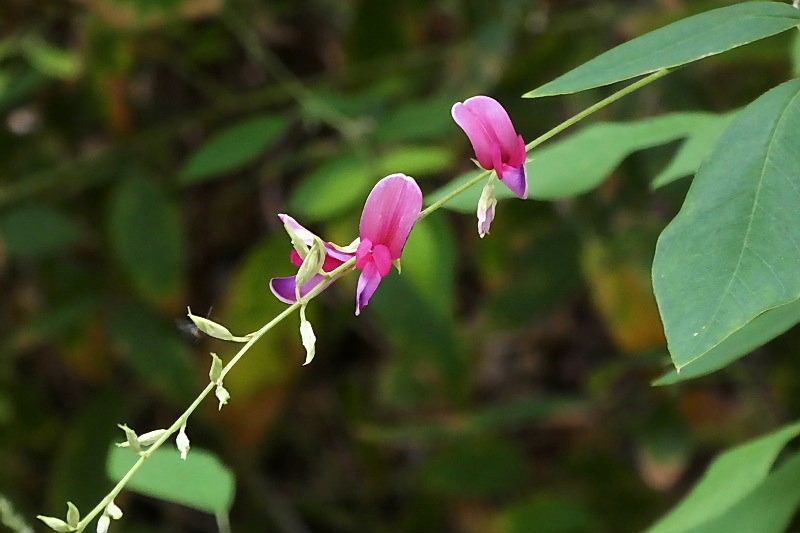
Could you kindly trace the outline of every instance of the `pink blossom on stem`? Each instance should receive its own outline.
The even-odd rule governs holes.
[[[473,147],[478,161],[483,168],[496,171],[499,179],[505,183],[516,195],[523,199],[527,198],[528,190],[525,167],[527,156],[524,139],[516,131],[507,112],[498,101],[486,96],[474,96],[453,106],[451,113],[455,121],[466,133]]]
[[[400,258],[411,231],[419,218],[422,206],[422,193],[414,179],[403,174],[393,174],[383,179],[375,185],[366,202],[361,218],[359,239],[349,247],[341,247],[329,242],[325,243],[326,258],[322,268],[323,272],[330,272],[351,259],[356,258],[356,267],[362,271],[358,281],[356,299],[356,316],[367,305],[383,279],[391,270],[392,264]],[[297,299],[297,276],[274,278],[270,281],[270,288],[277,298],[287,303],[295,303]],[[312,246],[316,236],[287,215],[279,215],[284,224],[308,246]],[[305,296],[327,278],[322,274],[316,274],[299,289],[300,297]],[[304,263],[296,249],[291,255],[292,262],[299,267]]]
[[[356,267],[362,270],[357,286],[356,305],[356,316],[367,305],[384,277],[390,272],[393,261],[399,260],[411,231],[419,218],[423,201],[422,192],[414,179],[403,174],[393,174],[383,179],[374,187],[365,204],[360,223],[360,244],[356,252]]]

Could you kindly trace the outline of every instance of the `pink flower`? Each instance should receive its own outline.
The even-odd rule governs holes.
[[[393,261],[399,260],[411,231],[419,218],[423,201],[422,192],[414,179],[403,174],[393,174],[383,179],[374,187],[367,200],[363,211],[359,228],[360,232],[360,243],[356,252],[356,266],[363,271],[358,281],[356,300],[356,316],[366,306],[382,280],[390,272]]]
[[[519,197],[525,199],[528,193],[528,188],[525,165],[527,154],[525,143],[521,135],[517,134],[507,113],[500,103],[488,96],[475,96],[453,106],[451,113],[455,121],[466,133],[472,145],[480,165],[487,170],[495,170],[499,179],[504,183]],[[477,209],[479,237],[483,237],[488,233],[495,214],[496,201],[493,176],[484,187]]]
[[[400,258],[411,231],[418,220],[422,205],[422,193],[414,179],[403,174],[393,174],[383,179],[375,185],[366,202],[361,218],[359,239],[346,248],[330,243],[325,243],[326,258],[321,270],[328,272],[356,257],[356,267],[362,271],[358,281],[356,299],[356,316],[367,305],[383,279],[391,270],[392,264]],[[270,283],[271,291],[282,301],[293,304],[297,301],[297,287],[296,276],[284,278],[273,278]],[[316,236],[287,215],[279,216],[306,245],[312,245]],[[324,275],[317,274],[299,290],[302,298],[326,279]],[[295,265],[303,265],[298,251],[293,251],[291,258]]]
[[[478,161],[483,168],[496,171],[499,178],[518,196],[523,199],[527,198],[528,188],[525,169],[527,153],[522,135],[518,135],[506,111],[498,101],[486,96],[475,96],[454,105],[451,112],[454,120],[466,133],[473,147]]]

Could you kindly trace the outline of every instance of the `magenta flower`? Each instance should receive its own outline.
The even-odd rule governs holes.
[[[522,135],[518,135],[506,111],[498,101],[486,96],[475,96],[454,105],[451,112],[454,120],[466,133],[473,147],[478,161],[482,167],[488,170],[495,170],[499,178],[518,196],[523,199],[527,198],[528,190],[525,167],[527,153]]]
[[[393,262],[399,260],[411,231],[419,218],[423,201],[422,192],[414,179],[403,174],[393,174],[383,179],[374,187],[365,204],[360,223],[360,243],[356,252],[356,265],[362,272],[358,281],[356,300],[356,316],[367,305],[384,277],[390,272]]]
[[[356,257],[356,267],[362,271],[358,281],[356,299],[356,316],[367,305],[383,279],[391,270],[392,265],[400,258],[411,231],[419,218],[422,205],[422,193],[414,179],[403,174],[393,174],[383,179],[375,185],[366,202],[361,218],[359,239],[346,248],[325,242],[326,258],[321,270],[328,272]],[[284,278],[273,278],[270,283],[271,290],[282,302],[296,303],[297,287],[296,276]],[[315,235],[286,215],[279,216],[305,244],[310,246],[315,240]],[[307,294],[325,280],[325,275],[317,274],[300,288],[301,297]],[[298,251],[293,251],[291,258],[293,263],[298,266],[303,265]]]

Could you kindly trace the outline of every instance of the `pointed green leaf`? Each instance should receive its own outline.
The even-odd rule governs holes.
[[[800,424],[792,424],[770,434],[748,442],[727,451],[714,460],[702,478],[687,496],[671,511],[649,529],[646,533],[682,533],[690,531],[721,532],[730,532],[729,528],[715,528],[709,526],[739,505],[746,503],[770,481],[762,485],[778,455],[790,440],[800,434]],[[756,527],[742,531],[779,531],[779,529]],[[757,514],[768,514],[768,506],[753,510]]]
[[[754,322],[759,315],[797,300],[800,296],[800,224],[800,155],[798,133],[800,129],[800,79],[783,84],[765,94],[740,112],[723,135],[709,159],[697,173],[681,211],[659,237],[653,267],[653,282],[673,361],[678,370],[689,370],[692,365],[707,365],[705,358],[730,337],[748,326],[776,333],[786,325],[786,316],[769,313],[762,321]],[[753,347],[748,341],[726,355],[726,359],[740,357]]]
[[[676,180],[696,173],[704,159],[710,154],[717,141],[734,117],[733,112],[722,115],[709,114],[706,121],[699,124],[690,134],[668,166],[654,178],[652,184],[653,188],[661,187]]]
[[[786,530],[797,510],[800,499],[800,484],[796,483],[800,475],[800,454],[794,454],[769,475],[759,486],[721,516],[690,529],[685,533],[735,533],[768,532],[780,533]]]
[[[787,4],[777,2],[756,1],[740,3],[716,9],[683,19],[618,46],[572,70],[553,81],[528,93],[523,97],[538,97],[573,93],[618,82],[666,68],[678,66],[780,33],[800,24],[800,11]]]
[[[129,489],[153,497],[178,503],[213,514],[227,513],[233,501],[235,486],[234,476],[228,468],[211,452],[196,448],[183,460],[179,451],[171,448],[162,448],[153,453],[127,485]],[[106,473],[112,481],[117,482],[123,477],[138,458],[130,452],[111,446],[106,465]]]
[[[206,181],[241,168],[256,161],[271,145],[278,141],[286,130],[288,122],[284,117],[268,115],[245,120],[223,130],[212,137],[193,154],[181,172],[180,181],[187,185]]]

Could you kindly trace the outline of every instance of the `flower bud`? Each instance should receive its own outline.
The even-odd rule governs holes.
[[[96,529],[97,533],[107,533],[109,529],[110,523],[110,519],[108,515],[104,514],[98,519]]]
[[[312,278],[322,270],[327,254],[324,242],[320,238],[315,236],[314,242],[307,254],[298,270],[296,278],[297,290],[297,298],[300,299],[299,289],[307,284]]]
[[[221,410],[222,406],[227,404],[230,398],[230,394],[224,387],[221,383],[218,383],[215,392],[216,397],[219,401],[219,405],[218,409]]]
[[[495,189],[495,178],[491,177],[488,181],[483,189],[477,208],[478,228],[478,232],[481,238],[489,233],[490,227],[495,215],[495,208],[497,204]]]
[[[186,424],[184,423],[180,428],[179,432],[176,438],[176,446],[180,453],[182,460],[186,460],[190,449],[190,442],[188,437],[185,432]]]
[[[300,310],[300,315],[301,319],[300,328],[301,341],[306,351],[306,358],[303,365],[309,364],[313,359],[315,355],[315,348],[316,338],[311,324],[307,319],[305,313],[306,306],[304,304]]]
[[[71,502],[67,502],[68,509],[66,517],[68,525],[76,529],[80,520],[80,513],[76,506]]]
[[[212,361],[211,368],[210,367],[209,376],[210,380],[215,383],[219,381],[222,371],[223,367],[221,359],[216,355],[218,354],[211,352]]]
[[[105,513],[113,519],[118,521],[123,515],[122,511],[113,501],[108,504],[106,508]]]

